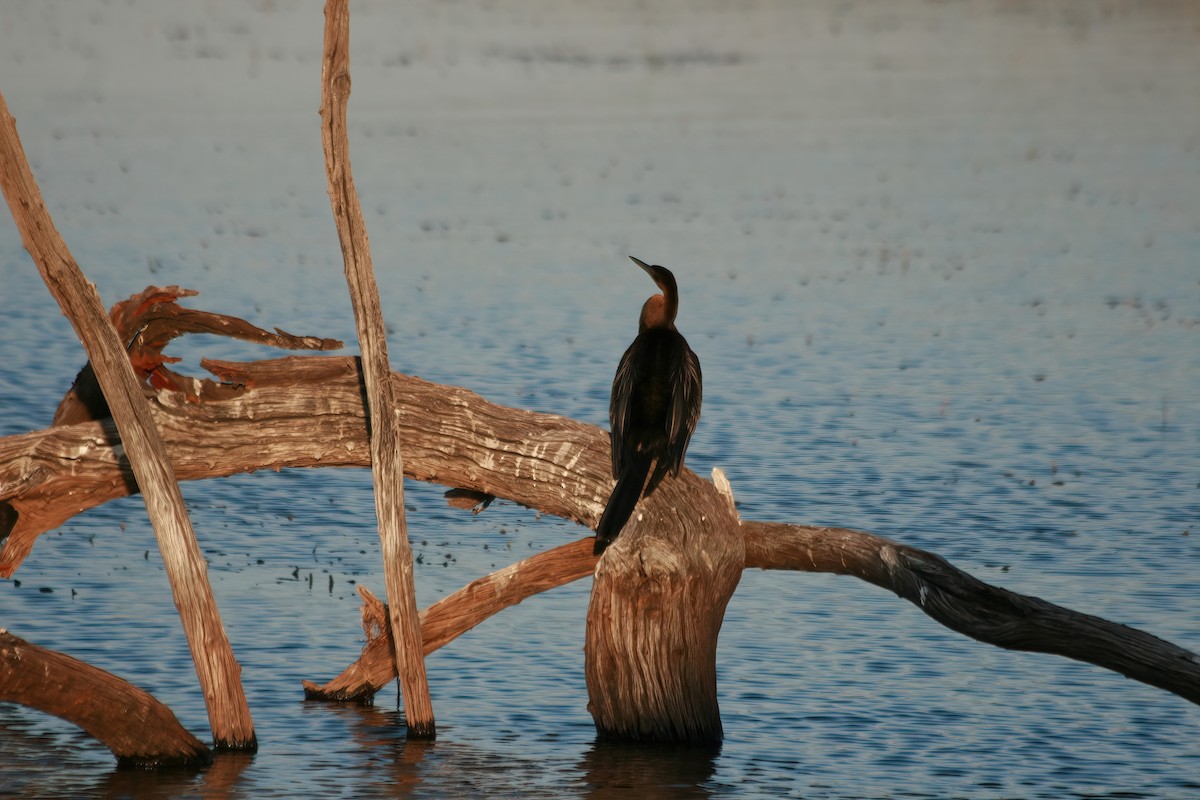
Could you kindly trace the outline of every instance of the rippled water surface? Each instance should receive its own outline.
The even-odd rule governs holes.
[[[476,390],[492,400],[607,425],[607,388],[651,286],[626,254],[673,267],[683,290],[679,325],[704,363],[706,408],[687,460],[695,471],[726,470],[745,518],[856,526],[937,552],[984,580],[1147,630],[1196,651],[1200,637],[1200,11],[1188,2],[603,3],[353,3],[351,149],[398,370]],[[600,746],[586,709],[582,645],[590,579],[541,595],[499,615],[429,658],[439,740],[406,744],[389,690],[371,710],[303,703],[300,680],[331,678],[359,654],[357,584],[383,593],[368,471],[312,469],[183,485],[245,683],[262,750],[194,775],[119,774],[108,751],[65,723],[16,706],[0,705],[0,794],[33,797],[457,797],[1189,797],[1200,793],[1200,711],[1182,699],[1085,664],[987,647],[942,628],[903,600],[847,577],[747,572],[728,610],[717,661],[726,742],[718,752]],[[199,289],[189,304],[297,333],[355,339],[324,183],[318,123],[322,10],[319,2],[12,2],[0,22],[0,82],[57,225],[107,304],[158,283]],[[110,670],[155,693],[203,740],[209,737],[204,706],[141,499],[127,499],[89,511],[41,538],[14,580],[0,582],[0,626]],[[82,351],[7,222],[0,224],[0,436],[43,428],[82,361]],[[500,502],[479,518],[445,507],[439,486],[407,486],[422,606],[495,568],[586,534],[580,527]],[[195,372],[200,358],[262,358],[271,351],[201,336],[171,348]]]

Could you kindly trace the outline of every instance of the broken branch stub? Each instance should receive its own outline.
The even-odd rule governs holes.
[[[730,506],[709,484],[685,469],[678,478],[666,480],[651,497],[642,500],[619,538],[606,550],[598,565],[587,617],[585,669],[590,709],[600,737],[609,739],[705,744],[719,742],[723,735],[716,693],[716,645],[726,606],[738,584],[744,565],[743,542]]]
[[[113,305],[109,312],[109,318],[125,347],[136,376],[148,392],[163,390],[180,392],[193,401],[197,399],[193,386],[194,379],[177,373],[165,366],[179,360],[163,355],[163,348],[172,340],[187,333],[206,333],[291,350],[335,350],[343,347],[343,343],[334,339],[292,335],[278,328],[272,333],[238,318],[179,306],[177,299],[199,295],[196,291],[175,286],[148,286],[145,290]],[[89,361],[80,372],[56,411],[53,424],[66,425],[89,420],[100,420],[111,416]]]

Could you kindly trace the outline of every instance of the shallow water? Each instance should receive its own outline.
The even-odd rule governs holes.
[[[679,324],[705,365],[705,408],[688,460],[696,472],[727,471],[745,517],[855,526],[935,551],[985,580],[1200,648],[1200,404],[1200,47],[1200,12],[1190,3],[631,3],[354,3],[352,152],[397,368],[512,404],[605,425],[610,377],[651,287],[625,254],[672,266],[684,292]],[[590,580],[539,596],[490,620],[428,660],[440,738],[430,746],[405,742],[387,691],[373,710],[304,704],[299,681],[332,677],[359,654],[357,583],[382,591],[366,470],[265,473],[183,486],[245,682],[262,750],[190,777],[115,773],[110,753],[69,726],[16,706],[0,705],[0,792],[32,797],[546,796],[747,797],[1185,797],[1200,791],[1200,713],[1186,701],[1084,664],[990,648],[947,631],[893,595],[845,577],[747,572],[729,608],[717,658],[726,744],[717,752],[599,746],[587,712],[581,643]],[[109,304],[156,282],[201,290],[190,304],[296,333],[355,339],[323,177],[318,130],[321,4],[38,2],[8,2],[0,29],[0,82],[51,211],[78,261]],[[191,731],[208,739],[205,710],[140,498],[92,510],[42,538],[13,581],[0,582],[0,626],[127,677],[168,703]],[[45,426],[83,355],[8,223],[0,224],[0,436]],[[445,507],[439,486],[407,486],[422,606],[497,567],[583,535],[582,528],[500,502],[477,518]],[[267,358],[266,349],[201,337],[171,347],[195,371],[200,357]]]

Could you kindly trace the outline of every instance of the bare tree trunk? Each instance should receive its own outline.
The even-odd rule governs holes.
[[[240,671],[221,621],[194,532],[161,437],[149,411],[124,349],[102,306],[94,286],[86,280],[50,218],[19,141],[15,124],[0,94],[0,182],[25,246],[47,285],[82,342],[121,437],[124,453],[143,496],[156,534],[207,705],[216,747],[224,749],[256,749],[256,742],[250,713],[240,682]]]
[[[322,136],[330,198],[344,257],[345,271],[356,321],[370,420],[370,443],[375,500],[394,638],[394,651],[404,697],[407,737],[434,739],[436,730],[423,655],[414,584],[413,561],[404,512],[403,463],[383,317],[372,266],[365,225],[350,169],[346,114],[351,87],[349,68],[349,13],[347,0],[329,0],[326,5],[325,45],[322,78]]]
[[[210,751],[180,724],[169,708],[144,691],[116,676],[66,655],[35,646],[0,628],[0,702],[12,702],[31,707],[64,719],[80,727],[110,749],[117,758],[119,766],[131,768],[151,768],[175,766],[201,766],[212,762]]]
[[[609,739],[709,743],[721,741],[722,728],[716,694],[716,646],[725,608],[739,581],[744,561],[743,543],[731,505],[696,476],[686,469],[679,478],[666,480],[650,498],[642,500],[619,538],[605,552],[598,567],[587,618],[585,670],[592,714],[601,737]]]

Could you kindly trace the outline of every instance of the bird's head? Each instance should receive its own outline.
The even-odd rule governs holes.
[[[643,306],[640,328],[673,326],[678,310],[678,290],[676,281],[671,271],[662,266],[648,264],[635,257],[630,256],[631,260],[647,273],[661,290],[663,294],[651,296]]]

